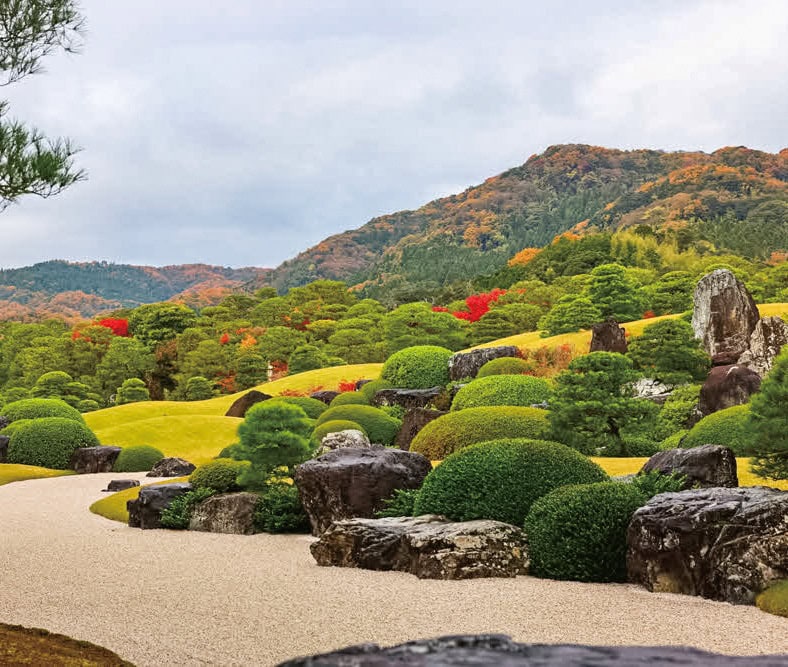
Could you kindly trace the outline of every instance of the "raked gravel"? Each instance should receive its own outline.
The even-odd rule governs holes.
[[[89,506],[117,473],[24,481],[0,487],[0,618],[2,622],[43,628],[102,645],[138,665],[272,665],[289,658],[369,641],[389,645],[413,639],[463,633],[504,633],[521,642],[650,645],[686,645],[728,654],[788,653],[788,619],[768,615],[753,607],[737,606],[686,596],[650,593],[636,586],[558,582],[527,577],[457,581],[420,580],[408,574],[316,567],[308,548],[311,538],[304,536],[237,536],[177,531],[132,529],[88,512]]]

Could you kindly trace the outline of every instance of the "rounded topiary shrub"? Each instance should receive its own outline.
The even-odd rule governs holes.
[[[368,436],[364,428],[358,423],[353,421],[336,419],[327,421],[315,427],[311,437],[311,441],[314,447],[319,446],[326,435],[346,430],[358,430]]]
[[[543,439],[548,431],[547,411],[538,408],[505,406],[470,408],[445,415],[427,424],[413,439],[410,450],[421,454],[432,460],[440,460],[458,450],[476,443],[499,438],[520,438]]]
[[[558,488],[535,502],[528,513],[524,526],[528,539],[531,562],[530,575],[554,579],[591,582],[622,582],[626,580],[626,533],[632,514],[647,501],[638,488],[630,484],[614,482],[603,482],[592,484],[566,486]]]
[[[520,406],[525,407],[546,401],[550,394],[550,386],[546,380],[526,375],[497,375],[473,380],[458,391],[451,405],[452,411],[485,406]]]
[[[367,402],[371,402],[374,397],[376,392],[385,389],[394,388],[391,383],[381,379],[376,379],[363,385],[359,391],[367,400]]]
[[[772,614],[788,618],[788,579],[784,579],[774,583],[756,597],[755,604],[763,611]]]
[[[429,473],[415,500],[414,515],[429,514],[442,514],[453,520],[493,519],[520,526],[534,502],[554,489],[567,484],[579,484],[603,481],[609,479],[600,467],[572,448],[553,442],[521,438],[495,440],[470,446],[450,456]]]
[[[370,400],[365,395],[360,392],[354,391],[352,392],[347,392],[341,393],[332,399],[330,406],[333,407],[341,405],[370,405]]]
[[[381,379],[398,388],[415,389],[424,389],[436,386],[444,386],[450,381],[448,362],[453,353],[450,349],[437,346],[424,345],[405,348],[391,355],[384,364],[381,373]]]
[[[194,489],[206,488],[211,489],[219,493],[225,493],[240,490],[241,486],[237,483],[238,477],[242,470],[250,466],[250,462],[236,460],[228,458],[220,458],[197,467],[190,476],[189,480]]]
[[[14,435],[12,434],[21,427],[34,420],[26,419],[21,419],[13,422],[9,424],[4,428],[0,431],[0,435],[10,436]]]
[[[534,363],[518,357],[503,357],[489,360],[480,368],[476,377],[481,378],[498,375],[521,375],[529,372],[534,369]]]
[[[327,405],[322,401],[310,397],[292,396],[275,396],[267,402],[275,401],[279,401],[300,407],[310,419],[317,419],[327,409]]]
[[[392,444],[401,426],[401,420],[390,416],[380,409],[371,406],[361,405],[345,405],[343,406],[329,407],[318,419],[315,425],[315,429],[329,421],[342,420],[352,421],[360,425],[369,438],[371,442],[386,445]]]
[[[11,436],[8,451],[8,462],[64,470],[69,468],[71,456],[77,448],[97,446],[100,444],[96,436],[84,423],[63,417],[46,417],[27,421],[16,428]]]
[[[20,400],[7,404],[0,412],[0,416],[5,416],[12,422],[22,419],[34,419],[52,417],[64,418],[83,423],[84,419],[78,410],[59,399],[34,398]]]
[[[731,448],[737,456],[747,455],[751,450],[755,442],[754,434],[750,426],[750,410],[749,405],[740,405],[715,412],[701,419],[686,435],[680,444],[681,448],[691,448],[708,444],[722,445]]]
[[[139,472],[151,470],[157,462],[164,458],[164,454],[157,448],[147,445],[123,447],[113,467],[113,472]]]

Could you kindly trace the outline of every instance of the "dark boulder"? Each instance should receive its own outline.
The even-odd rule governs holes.
[[[11,422],[9,418],[5,416],[0,416],[0,430],[1,430],[7,427]]]
[[[374,380],[368,379],[360,379],[356,381],[355,385],[355,389],[356,391],[360,391],[363,386],[373,381]]]
[[[339,395],[340,392],[328,390],[322,390],[311,393],[310,397],[320,401],[328,405],[335,397]]]
[[[109,482],[107,488],[103,491],[110,492],[116,492],[121,491],[126,489],[140,486],[139,480],[127,479],[120,479],[116,480],[112,480]]]
[[[10,441],[10,436],[0,435],[0,463],[5,463],[7,460],[7,454]]]
[[[716,366],[712,368],[700,391],[698,408],[701,414],[706,416],[723,409],[747,403],[752,395],[760,389],[761,377],[754,371],[742,365],[735,365]]]
[[[155,529],[161,527],[161,515],[174,499],[190,491],[192,487],[188,482],[174,483],[148,486],[141,488],[138,499],[127,501],[127,509],[129,513],[129,526],[144,529]]]
[[[627,532],[627,564],[629,581],[643,585],[650,591],[680,593],[740,604],[751,604],[758,593],[777,580],[788,578],[788,492],[766,487],[741,487],[737,488],[713,488],[659,494],[634,513]]]
[[[487,577],[514,577],[528,572],[528,555],[526,537],[520,528],[499,521],[483,520],[463,522],[451,522],[440,516],[426,515],[418,517],[403,517],[376,519],[352,519],[333,523],[309,549],[319,565],[406,572],[421,578],[440,579],[463,579]]]
[[[114,465],[121,451],[121,447],[107,446],[96,446],[92,447],[79,448],[74,451],[70,460],[70,468],[79,474],[86,474],[111,472]]]
[[[774,360],[784,346],[788,344],[788,324],[781,317],[774,316],[761,318],[757,324],[750,339],[749,349],[740,356],[737,363],[744,365],[756,372],[762,377],[766,375],[773,365]]]
[[[249,408],[258,403],[272,398],[272,396],[256,390],[251,390],[236,400],[224,415],[230,417],[244,418]]]
[[[335,450],[299,465],[296,469],[294,480],[315,535],[320,535],[335,521],[357,517],[370,518],[385,505],[383,501],[391,496],[395,489],[418,489],[431,468],[431,462],[419,454],[394,449],[378,448],[345,448]]]
[[[193,508],[188,529],[198,531],[231,534],[251,534],[255,532],[254,525],[254,511],[260,497],[257,493],[245,492],[214,495],[204,500]]]
[[[613,318],[606,321],[592,325],[592,338],[589,352],[599,351],[626,354],[628,347],[625,329],[618,324]]]
[[[195,465],[181,458],[175,457],[168,457],[161,460],[154,465],[151,471],[147,473],[146,477],[180,477],[189,475],[196,469]]]
[[[417,408],[425,408],[431,404],[443,391],[443,387],[438,386],[426,389],[403,389],[393,388],[380,390],[376,392],[371,402],[374,407],[398,406],[406,410]]]
[[[711,444],[688,449],[673,449],[659,452],[651,457],[643,466],[640,473],[645,473],[656,470],[664,474],[674,473],[687,477],[684,489],[690,489],[697,485],[702,488],[717,487],[738,487],[738,482],[735,453],[730,448],[717,445]]]
[[[446,411],[426,409],[427,408],[415,408],[407,411],[404,416],[402,425],[396,437],[394,444],[404,451],[408,451],[413,440],[420,430],[427,424],[441,416],[447,414]]]
[[[520,354],[518,348],[514,346],[499,346],[495,347],[479,348],[466,352],[459,352],[454,354],[449,360],[450,380],[459,380],[465,378],[475,378],[480,368],[489,361],[497,358],[506,357],[516,357]]]

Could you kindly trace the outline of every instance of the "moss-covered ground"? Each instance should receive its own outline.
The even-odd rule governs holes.
[[[8,484],[12,482],[21,481],[32,479],[55,477],[65,475],[74,474],[70,471],[56,470],[34,466],[15,464],[0,464],[0,485]]]

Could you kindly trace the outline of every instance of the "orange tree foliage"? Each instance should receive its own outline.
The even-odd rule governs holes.
[[[523,266],[527,264],[539,254],[540,249],[536,248],[524,248],[512,257],[508,262],[508,266]]]

